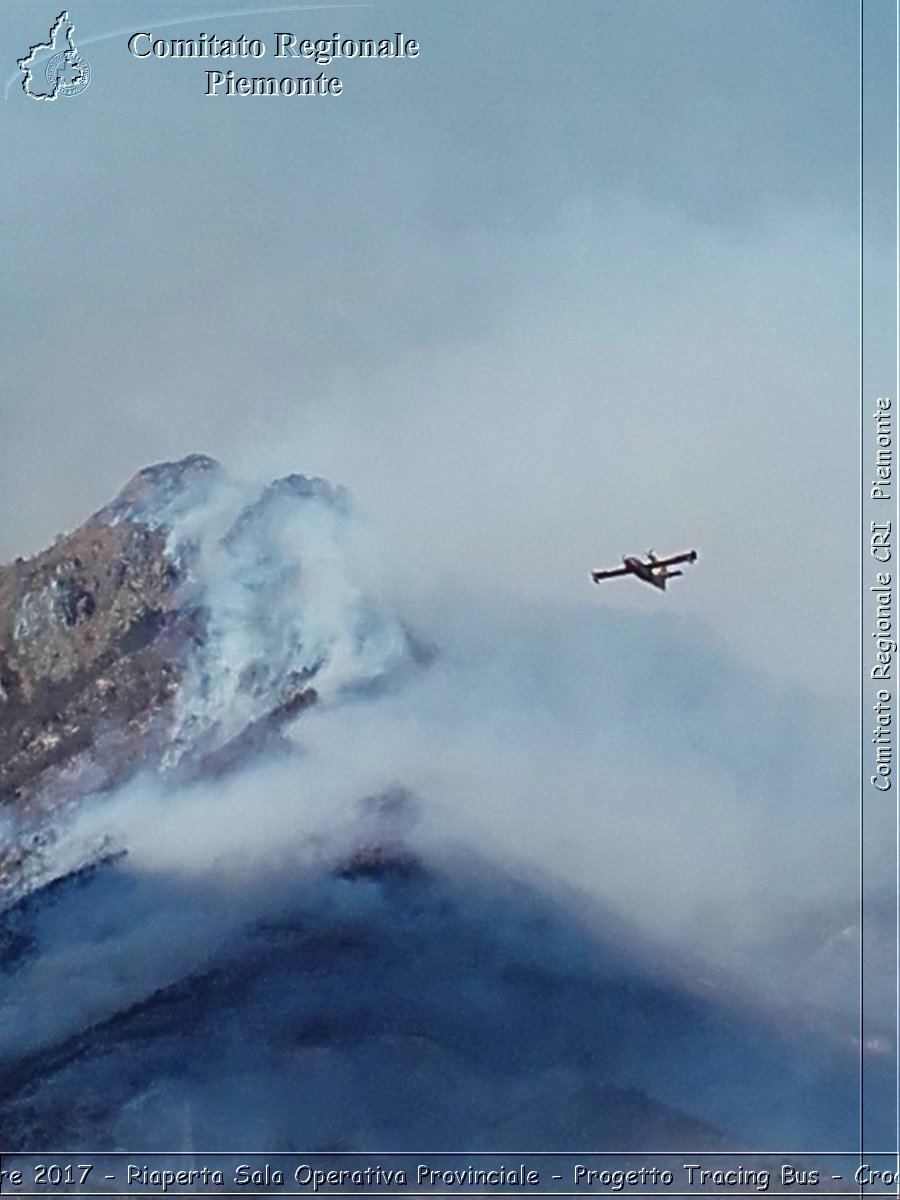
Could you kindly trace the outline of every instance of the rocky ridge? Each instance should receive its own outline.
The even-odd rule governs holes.
[[[0,848],[0,888],[20,868],[24,853],[44,838],[42,828],[80,797],[118,785],[137,770],[177,771],[180,778],[229,770],[271,744],[283,725],[318,698],[316,682],[341,660],[335,687],[375,679],[407,658],[409,644],[403,629],[371,604],[352,581],[340,542],[352,509],[346,492],[319,479],[292,474],[256,492],[234,483],[214,459],[197,454],[140,470],[112,501],[42,553],[0,567],[0,811],[20,833]],[[337,591],[340,625],[322,612],[304,562],[311,541],[322,568],[330,606]]]

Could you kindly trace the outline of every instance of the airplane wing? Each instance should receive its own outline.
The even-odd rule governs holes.
[[[629,569],[623,566],[618,568],[602,571],[591,571],[591,577],[595,583],[608,578],[629,574]]]
[[[654,569],[658,567],[665,567],[682,563],[694,562],[697,558],[697,553],[695,549],[691,551],[683,554],[673,556],[663,559],[654,560],[650,565]]]

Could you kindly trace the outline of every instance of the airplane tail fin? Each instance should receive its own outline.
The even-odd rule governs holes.
[[[666,590],[668,580],[676,576],[680,576],[684,573],[679,570],[673,570],[665,568],[655,573],[655,582],[662,590]]]

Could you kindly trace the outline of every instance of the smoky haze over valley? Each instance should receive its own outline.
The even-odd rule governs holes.
[[[4,722],[14,737],[4,756],[0,1129],[7,1144],[171,1147],[182,1137],[214,1150],[251,1136],[256,1147],[488,1146],[539,1138],[548,1147],[698,1146],[845,1143],[856,1123],[855,871],[843,838],[850,748],[829,707],[753,672],[713,644],[698,622],[457,591],[399,606],[379,585],[377,564],[347,492],[295,474],[259,491],[200,456],[147,469],[85,525],[33,562],[13,564],[0,577]],[[871,1081],[885,1097],[890,1084],[890,1030],[873,1025]],[[889,904],[880,937],[889,944]]]
[[[858,1125],[858,997],[855,563],[857,327],[856,14],[843,0],[723,3],[479,2],[298,6],[283,15],[232,7],[190,25],[183,5],[86,2],[70,14],[93,77],[85,93],[49,106],[23,102],[15,80],[2,133],[9,271],[0,339],[10,387],[0,457],[6,504],[1,537],[4,668],[18,661],[19,692],[0,680],[31,743],[10,753],[2,825],[7,908],[0,915],[0,1141],[15,1145],[383,1146],[852,1144]],[[131,33],[271,37],[281,27],[308,37],[409,35],[422,47],[415,62],[343,63],[340,99],[206,104],[201,62],[137,61],[125,50]],[[651,547],[663,555],[698,547],[700,560],[663,595],[626,578],[593,587],[588,573]],[[890,858],[886,848],[871,859],[874,954],[891,961]],[[895,1049],[887,1020],[873,1020],[870,1078],[886,1114]],[[62,712],[37,709],[58,654],[75,663]],[[44,35],[32,6],[12,4],[7,32],[19,54]],[[209,454],[158,472],[106,507],[139,468]],[[95,522],[33,564],[26,560],[94,514]],[[873,973],[872,1008],[888,1013],[890,981]],[[890,233],[877,205],[868,235],[877,248]]]

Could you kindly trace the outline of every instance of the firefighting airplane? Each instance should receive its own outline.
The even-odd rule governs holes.
[[[696,550],[659,560],[651,549],[647,556],[647,562],[633,556],[623,556],[623,566],[614,569],[602,571],[592,571],[591,576],[595,584],[607,578],[632,574],[642,581],[665,591],[668,579],[684,574],[679,570],[669,570],[674,565],[684,563],[694,563],[698,557]]]

